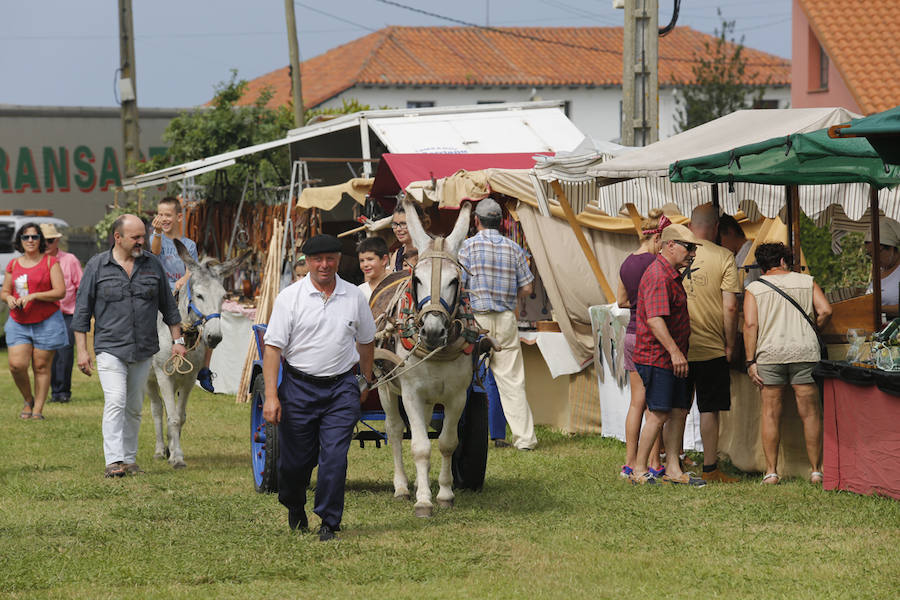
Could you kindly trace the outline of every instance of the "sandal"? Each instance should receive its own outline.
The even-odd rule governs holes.
[[[105,478],[125,477],[126,473],[122,462],[116,462],[110,464],[106,466],[105,473]]]
[[[774,473],[769,473],[765,475],[762,479],[761,483],[765,485],[776,485],[780,483],[780,474]],[[774,479],[774,483],[767,483],[768,481]]]
[[[19,415],[20,419],[26,420],[31,418],[33,413],[34,402],[33,400],[30,402],[26,400],[23,404],[23,408]]]
[[[822,472],[817,471],[813,471],[810,475],[810,483],[816,485],[820,485],[823,483],[824,475]]]
[[[32,413],[30,417],[31,420],[45,420],[45,418],[43,414],[37,413]]]

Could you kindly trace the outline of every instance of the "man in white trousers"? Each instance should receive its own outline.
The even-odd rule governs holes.
[[[155,256],[144,250],[145,225],[137,216],[125,214],[113,223],[114,243],[111,249],[94,256],[88,262],[77,294],[75,311],[72,320],[79,369],[90,377],[94,362],[87,349],[86,336],[94,317],[94,348],[97,360],[97,369],[104,395],[104,407],[102,427],[106,478],[143,473],[136,461],[144,388],[150,370],[152,357],[158,351],[157,312],[161,312],[174,340],[171,354],[183,357],[186,351],[180,325],[181,318],[161,262]]]
[[[537,443],[532,413],[526,397],[524,366],[515,312],[518,297],[532,294],[534,277],[528,267],[524,250],[511,240],[498,232],[502,217],[502,209],[496,201],[486,198],[476,204],[474,221],[478,233],[464,241],[458,255],[459,260],[468,272],[466,284],[476,321],[503,348],[492,356],[490,366],[496,381],[504,414],[512,434],[512,443],[518,450],[533,450]]]

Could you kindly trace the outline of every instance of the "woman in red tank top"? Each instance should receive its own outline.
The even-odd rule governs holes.
[[[38,224],[27,223],[15,234],[14,247],[24,255],[12,260],[7,266],[0,297],[10,308],[10,318],[5,325],[8,350],[9,368],[15,382],[23,397],[24,405],[20,417],[24,419],[43,419],[42,411],[50,385],[50,369],[55,350],[67,344],[65,324],[59,311],[58,302],[65,294],[65,285],[61,268],[55,258],[44,254],[47,244]],[[34,374],[33,391],[28,371],[29,364]]]

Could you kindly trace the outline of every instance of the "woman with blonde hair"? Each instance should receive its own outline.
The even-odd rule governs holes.
[[[631,313],[625,336],[624,352],[625,368],[629,375],[631,394],[631,400],[626,418],[626,460],[619,475],[626,478],[631,474],[636,456],[643,414],[646,408],[644,385],[635,368],[632,357],[636,339],[636,323],[638,290],[642,275],[646,269],[655,259],[662,245],[660,241],[662,230],[671,223],[661,210],[653,209],[641,224],[641,231],[639,235],[640,245],[638,249],[627,257],[620,268],[620,280],[617,292],[617,303],[620,308],[629,308]],[[665,472],[659,460],[659,441],[657,440],[650,456],[649,468],[654,477],[661,477]]]

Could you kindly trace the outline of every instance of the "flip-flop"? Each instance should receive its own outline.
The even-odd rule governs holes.
[[[761,483],[765,485],[776,485],[780,483],[780,477],[777,473],[769,473],[764,475],[762,479]],[[774,483],[768,483],[766,482],[771,479],[774,479]]]
[[[32,414],[30,418],[33,420],[45,420],[45,418],[43,414]]]

